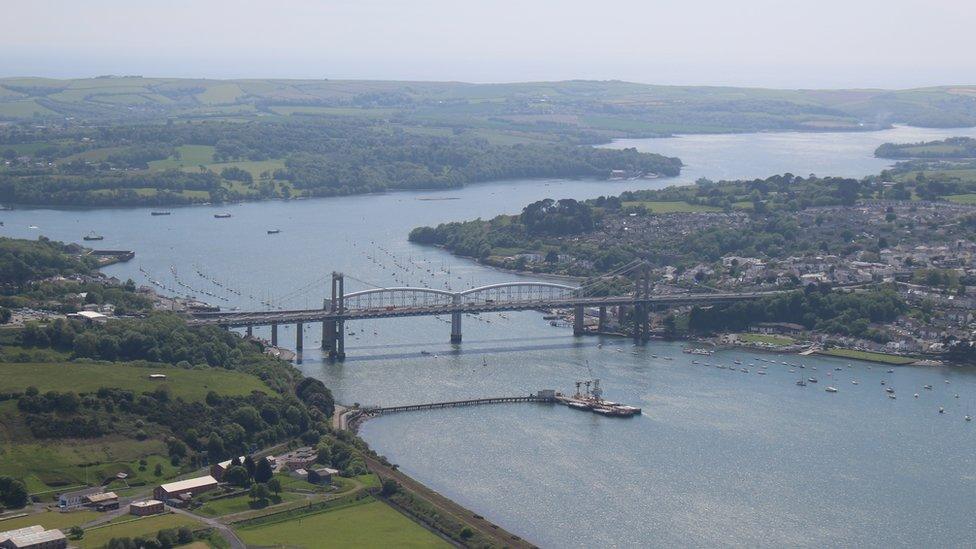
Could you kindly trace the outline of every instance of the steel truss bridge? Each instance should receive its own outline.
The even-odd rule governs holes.
[[[250,336],[254,326],[271,326],[271,345],[277,345],[277,327],[281,324],[297,324],[296,351],[303,349],[303,324],[322,322],[322,345],[332,358],[344,359],[344,322],[354,320],[422,316],[451,316],[451,343],[460,343],[462,338],[461,325],[462,315],[473,313],[570,308],[574,310],[574,335],[584,335],[584,308],[599,307],[599,329],[603,331],[606,321],[606,308],[614,306],[634,307],[634,338],[646,341],[649,334],[649,310],[655,306],[709,305],[756,299],[784,291],[652,295],[650,291],[648,269],[637,269],[635,291],[626,295],[595,295],[600,284],[587,283],[577,286],[547,282],[520,281],[488,285],[456,292],[422,287],[397,287],[368,289],[345,294],[344,277],[340,272],[332,274],[332,298],[326,300],[321,309],[238,312],[201,312],[193,314],[190,323],[196,325],[216,325],[228,328],[245,328]]]

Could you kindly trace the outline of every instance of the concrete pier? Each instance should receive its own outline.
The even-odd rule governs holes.
[[[303,349],[303,323],[299,322],[296,326],[296,351],[301,352]]]
[[[271,346],[278,346],[278,323],[271,323]]]
[[[584,335],[585,331],[584,318],[584,309],[583,305],[575,305],[574,308],[574,323],[573,332],[574,336],[580,336]]]

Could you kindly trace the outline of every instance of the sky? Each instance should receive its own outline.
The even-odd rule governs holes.
[[[5,0],[0,17],[0,76],[86,77],[106,74],[181,77],[234,78],[328,78],[502,82],[578,79],[615,79],[657,84],[749,86],[787,88],[913,87],[976,83],[976,0],[342,0]]]

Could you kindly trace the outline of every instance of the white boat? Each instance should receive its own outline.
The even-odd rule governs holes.
[[[853,385],[857,385],[860,383],[856,380],[852,380],[851,382]]]
[[[838,392],[838,389],[832,386],[827,386],[825,389],[825,391],[830,393],[834,393]]]

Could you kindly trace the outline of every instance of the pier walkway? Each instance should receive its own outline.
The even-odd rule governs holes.
[[[379,415],[392,413],[469,406],[510,403],[532,402],[555,403],[556,399],[552,392],[541,391],[535,395],[485,398],[407,405],[383,407],[366,407],[362,409],[362,414]]]

